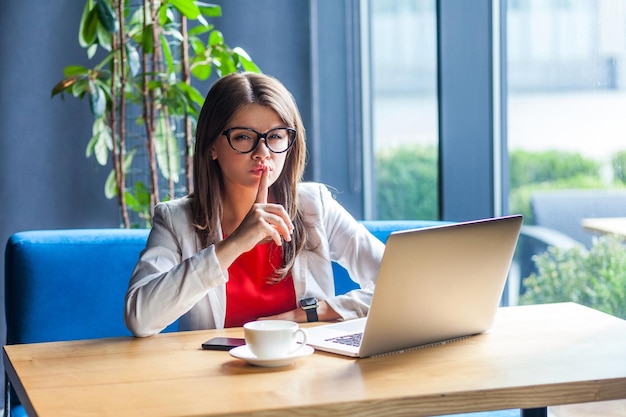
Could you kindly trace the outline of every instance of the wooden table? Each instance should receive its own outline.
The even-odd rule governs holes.
[[[241,336],[241,329],[169,333],[142,339],[120,338],[5,346],[3,358],[8,376],[29,413],[34,416],[141,416],[347,416],[425,416],[513,408],[545,410],[545,406],[626,398],[626,321],[573,303],[501,308],[494,327],[490,332],[445,345],[367,359],[354,359],[318,352],[284,368],[258,368],[233,358],[226,352],[200,350],[200,343],[215,335]]]
[[[586,218],[582,220],[582,227],[588,230],[599,233],[606,234],[615,234],[621,236],[626,237],[626,217],[608,217],[606,218]]]

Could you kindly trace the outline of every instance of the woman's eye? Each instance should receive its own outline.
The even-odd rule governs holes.
[[[248,135],[241,134],[236,136],[233,139],[237,141],[249,141],[253,139]]]
[[[287,131],[283,129],[278,129],[273,131],[268,135],[268,139],[275,141],[284,140],[287,136]]]

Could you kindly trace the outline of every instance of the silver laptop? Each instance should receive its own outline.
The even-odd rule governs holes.
[[[387,241],[368,317],[309,328],[307,343],[319,350],[355,357],[365,357],[407,349],[481,333],[491,327],[499,305],[517,242],[523,218],[519,215],[515,215],[404,231],[392,232]]]

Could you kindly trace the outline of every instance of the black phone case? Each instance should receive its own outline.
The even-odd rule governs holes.
[[[216,350],[227,351],[235,347],[241,346],[245,344],[245,339],[241,338],[217,337],[205,341],[202,345],[202,348],[206,350]]]

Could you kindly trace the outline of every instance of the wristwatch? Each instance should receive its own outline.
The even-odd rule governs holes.
[[[317,312],[318,304],[318,300],[314,297],[308,297],[300,299],[300,306],[306,313],[308,322],[316,322],[319,320]]]

